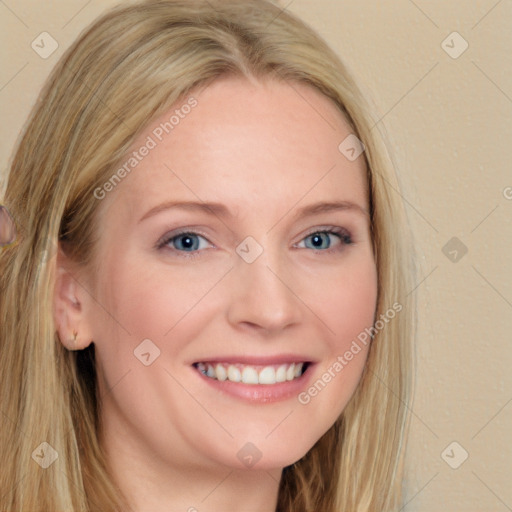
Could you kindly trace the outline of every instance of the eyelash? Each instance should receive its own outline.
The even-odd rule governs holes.
[[[187,258],[188,259],[201,257],[201,250],[187,251],[181,251],[173,248],[167,247],[169,243],[183,235],[190,235],[199,236],[203,238],[211,244],[204,234],[194,231],[184,229],[170,235],[166,235],[159,240],[155,246],[157,250],[171,250],[171,251],[179,254],[179,257]],[[328,228],[324,229],[323,228],[314,230],[305,236],[300,242],[316,234],[331,234],[336,236],[339,238],[343,245],[350,245],[354,244],[351,234],[345,229],[332,226]],[[340,251],[341,249],[337,246],[333,248],[323,249],[310,249],[317,253],[331,253]]]

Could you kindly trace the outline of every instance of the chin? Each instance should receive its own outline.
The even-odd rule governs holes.
[[[223,465],[240,470],[263,471],[280,470],[295,463],[304,457],[315,444],[318,440],[317,436],[308,438],[302,437],[298,443],[294,443],[290,440],[295,436],[287,436],[283,434],[271,440],[263,435],[259,437],[254,436],[246,438],[253,440],[242,443],[235,441],[229,444],[236,447],[232,450],[222,450],[222,453],[218,453],[214,456],[217,461]]]

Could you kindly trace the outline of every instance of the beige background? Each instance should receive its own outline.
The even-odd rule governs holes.
[[[419,324],[417,346],[417,386],[407,464],[407,503],[403,511],[512,511],[512,445],[510,435],[512,419],[512,270],[512,174],[511,170],[512,112],[511,34],[512,8],[511,0],[463,0],[329,1],[285,0],[280,4],[301,16],[322,34],[345,61],[375,105],[375,119],[388,134],[399,165],[403,188],[402,192],[418,244],[421,272],[415,292],[419,299]],[[89,22],[115,1],[85,0],[42,2],[26,0],[4,0],[0,2],[1,33],[0,106],[2,114],[0,168],[4,173],[18,134],[47,75],[63,51]],[[31,49],[31,42],[42,32],[49,32],[60,47],[45,60]],[[457,58],[450,57],[441,44],[455,30],[470,46]],[[453,236],[469,250],[457,263],[450,260],[441,250]],[[464,40],[450,36],[444,46],[453,54],[463,48]],[[440,455],[454,440],[459,444],[444,456],[453,466],[461,462],[464,449],[470,456],[455,470]]]

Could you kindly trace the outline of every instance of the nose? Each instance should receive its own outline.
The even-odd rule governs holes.
[[[290,269],[285,270],[285,262],[279,261],[277,257],[269,257],[269,251],[264,251],[254,262],[248,263],[241,258],[236,259],[235,266],[230,277],[231,281],[230,286],[231,291],[227,316],[229,323],[238,329],[250,329],[263,332],[267,335],[290,327],[298,323],[303,314],[301,301],[293,291],[293,283]]]

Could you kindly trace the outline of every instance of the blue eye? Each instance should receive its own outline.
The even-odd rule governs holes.
[[[161,249],[167,247],[172,250],[175,250],[180,252],[193,253],[206,248],[209,243],[203,236],[193,232],[183,232],[171,236],[167,236],[157,243],[157,248]],[[190,255],[194,257],[194,254]]]
[[[330,233],[320,232],[309,236],[305,239],[311,241],[312,247],[310,248],[319,249],[328,249],[331,245]]]
[[[344,230],[336,228],[329,230],[322,230],[316,231],[304,238],[306,248],[317,250],[336,250],[335,247],[340,245],[348,245],[353,243],[350,234]],[[335,237],[334,244],[334,248],[330,247],[333,245],[333,236]],[[298,246],[301,247],[302,240]],[[310,244],[306,243],[309,239]]]

